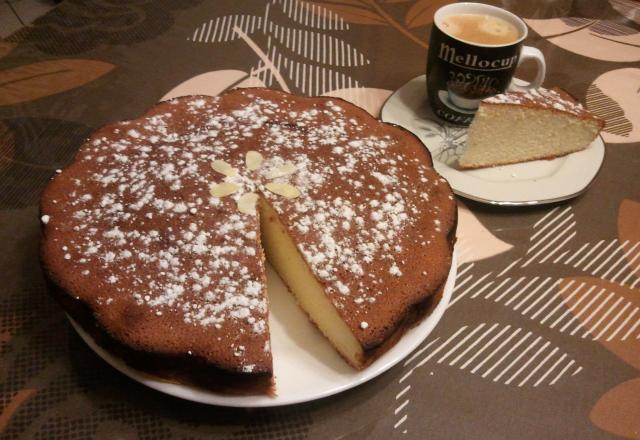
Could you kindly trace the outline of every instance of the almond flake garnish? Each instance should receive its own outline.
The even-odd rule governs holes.
[[[260,167],[263,161],[263,157],[259,152],[255,151],[250,151],[246,153],[245,164],[246,162],[246,166],[250,171],[256,170]]]
[[[288,199],[296,198],[301,195],[299,189],[292,185],[285,183],[278,183],[272,182],[266,184],[265,187],[267,190],[273,193],[284,197]]]
[[[276,168],[269,171],[266,175],[266,179],[274,179],[279,177],[283,177],[291,174],[297,171],[296,166],[291,162],[285,162],[284,164]]]
[[[230,177],[238,175],[238,170],[234,168],[227,162],[222,160],[214,160],[211,164],[212,168],[217,172]]]
[[[211,185],[210,190],[210,194],[215,197],[221,198],[227,196],[236,192],[240,189],[240,186],[233,183],[223,182],[224,183],[215,184]]]
[[[244,214],[255,215],[256,213],[256,204],[259,196],[255,193],[244,193],[239,199],[237,203],[238,210]]]

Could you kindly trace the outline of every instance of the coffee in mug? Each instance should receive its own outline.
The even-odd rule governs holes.
[[[520,34],[514,25],[495,16],[476,14],[461,14],[457,15],[446,16],[442,19],[441,26],[443,31],[454,37],[469,43],[487,44],[496,45],[513,43],[520,38]]]
[[[504,92],[510,85],[517,66],[526,59],[534,59],[538,66],[536,78],[530,83],[518,88],[525,89],[540,87],[545,75],[545,63],[541,52],[535,48],[523,46],[522,42],[527,37],[527,27],[521,19],[506,10],[489,5],[474,3],[457,3],[444,6],[435,12],[427,61],[427,88],[428,98],[434,112],[439,118],[454,124],[469,125],[482,99]]]

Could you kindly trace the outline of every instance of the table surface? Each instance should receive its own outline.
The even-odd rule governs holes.
[[[392,91],[423,72],[433,12],[444,0],[204,1],[141,0],[125,2],[67,0],[30,26],[0,42],[0,306],[0,436],[7,438],[188,438],[281,439],[308,438],[559,439],[640,438],[640,148],[640,3],[633,0],[551,0],[494,2],[526,18],[530,32],[526,43],[542,50],[548,63],[547,86],[561,86],[605,119],[606,159],[591,188],[583,196],[555,205],[520,208],[491,207],[460,199],[458,284],[444,318],[407,364],[401,364],[369,383],[339,395],[306,404],[270,409],[251,410],[210,407],[167,397],[131,381],[108,366],[84,345],[48,294],[38,262],[39,229],[37,203],[40,192],[55,169],[66,166],[84,137],[105,123],[135,117],[170,92],[216,94],[235,86],[264,85],[297,93],[347,97],[375,114]]]

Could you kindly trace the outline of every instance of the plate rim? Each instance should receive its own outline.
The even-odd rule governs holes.
[[[408,346],[399,353],[395,354],[394,349],[398,350],[398,343],[373,362],[370,366],[361,371],[354,371],[354,379],[349,382],[306,397],[289,399],[283,398],[278,395],[276,382],[276,397],[261,395],[238,396],[221,394],[191,385],[173,383],[160,380],[128,365],[120,358],[108,352],[96,343],[94,339],[82,329],[79,325],[70,315],[66,314],[67,318],[76,332],[91,350],[110,366],[131,379],[158,392],[189,401],[210,405],[241,408],[254,408],[275,407],[296,404],[313,401],[341,393],[367,382],[386,372],[411,354],[422,344],[435,328],[444,315],[450,302],[454,288],[457,271],[457,251],[455,246],[452,253],[450,270],[444,285],[442,297],[430,315],[426,317],[418,324],[408,330],[402,337],[399,342],[409,334],[414,334],[412,339]],[[278,375],[275,370],[274,376]]]
[[[449,178],[448,180],[455,194],[473,201],[495,206],[513,207],[528,206],[534,206],[557,203],[577,197],[584,193],[591,187],[601,171],[607,154],[607,148],[600,132],[590,145],[596,144],[602,151],[602,156],[593,175],[579,190],[566,194],[545,198],[538,198],[527,200],[497,200],[477,194],[473,194],[456,188]],[[421,74],[407,81],[387,97],[380,110],[380,119],[384,122],[396,125],[414,134],[416,138],[420,140],[424,147],[432,155],[432,159],[434,163],[443,163],[433,159],[433,154],[429,148],[419,135],[412,130],[394,121],[390,121],[383,117],[385,109],[398,93],[409,84],[415,81],[425,82],[421,78],[426,78],[426,74]],[[438,119],[432,119],[436,123],[442,125]],[[446,178],[441,172],[437,170],[439,174]],[[555,159],[563,159],[566,155]],[[462,173],[466,171],[456,170]]]

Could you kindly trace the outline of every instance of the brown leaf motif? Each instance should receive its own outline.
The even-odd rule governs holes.
[[[0,172],[4,171],[11,163],[14,156],[15,150],[15,136],[10,127],[4,122],[0,120]]]
[[[605,120],[605,127],[601,134],[604,140],[609,143],[630,143],[640,141],[640,108],[638,104],[640,97],[640,69],[629,67],[609,71],[602,74],[595,79],[587,90],[586,103],[588,109]]]
[[[6,56],[13,50],[16,45],[17,44],[1,41],[0,42],[0,58],[2,58]]]
[[[0,413],[0,433],[2,433],[8,424],[10,420],[13,415],[20,407],[23,404],[31,397],[32,397],[36,390],[27,388],[16,392],[9,402],[2,409]]]
[[[433,21],[433,14],[437,9],[446,4],[451,3],[447,0],[418,0],[408,9],[405,19],[405,24],[411,29],[431,24]]]
[[[37,99],[59,93],[84,85],[106,74],[114,68],[113,64],[94,60],[70,59],[59,59],[34,63],[0,71],[0,105],[9,105]]]
[[[602,91],[597,84],[593,83],[587,88],[586,103],[590,111],[605,120],[605,125],[603,131],[603,135],[607,141],[611,142],[609,138],[613,137],[614,139],[628,137],[633,129],[633,125],[625,115],[624,109],[613,99]]]
[[[369,8],[366,1],[350,0],[342,0],[337,2],[329,1],[314,2],[317,4],[339,15],[346,22],[355,24],[374,25],[380,25],[384,26],[388,25],[384,18],[374,11]]]
[[[640,25],[640,6],[636,0],[609,0],[609,2],[613,9],[614,9],[622,15]]]
[[[623,437],[634,439],[640,439],[640,378],[636,378],[622,383],[611,389],[602,396],[591,410],[590,417],[593,424],[604,430]]]
[[[640,328],[637,324],[640,319],[640,297],[637,290],[626,287],[597,278],[587,277],[583,278],[573,278],[578,284],[584,282],[586,292],[593,286],[592,295],[586,299],[591,299],[601,291],[603,292],[599,299],[584,307],[579,307],[578,302],[583,295],[568,298],[569,293],[564,293],[567,304],[582,323],[585,330],[580,329],[579,335],[584,335],[586,332],[617,356],[628,364],[640,369]],[[561,290],[569,280],[565,280],[560,285]]]
[[[12,336],[11,332],[7,331],[2,331],[4,332],[0,332],[0,351],[3,351],[6,347],[10,340],[11,340]]]
[[[606,293],[599,302],[594,300],[598,297],[592,297],[586,306],[576,307],[586,294],[576,297],[568,293],[563,293],[568,309],[577,317],[593,338],[626,363],[640,370],[640,296],[637,289],[632,288],[634,282],[629,286],[591,277],[563,280],[561,286],[573,281]],[[640,439],[640,377],[620,384],[606,392],[593,407],[590,414],[591,422],[601,429],[620,436],[636,439]],[[620,206],[618,214],[618,228],[619,242],[624,243],[625,254],[632,274],[636,271],[640,263],[634,263],[634,259],[630,255],[640,255],[631,251],[640,241],[640,203],[625,198]]]
[[[619,240],[624,243],[628,240],[628,243],[625,247],[625,251],[629,251],[631,247],[640,241],[640,203],[629,199],[625,199],[621,203],[618,214],[618,228]],[[633,252],[629,252],[627,255],[627,259],[628,263],[631,267],[633,272],[640,271],[640,262],[638,258],[632,258],[637,254]]]
[[[640,327],[638,323],[640,319],[640,297],[637,290],[601,279],[593,277],[576,277],[564,279],[559,286],[566,305],[581,325],[575,326],[571,333],[578,337],[589,338],[598,342],[621,359],[640,370]],[[562,289],[572,282],[574,287],[584,284],[580,289]]]
[[[359,24],[390,26],[394,28],[406,37],[422,47],[427,49],[428,45],[413,34],[409,29],[399,22],[383,7],[384,3],[378,0],[342,0],[334,1],[327,0],[314,3],[339,15],[345,22]],[[420,22],[425,19],[417,11],[415,19],[416,27],[421,26]],[[442,0],[435,0],[437,3]],[[414,4],[411,8],[415,8]]]
[[[621,62],[627,62],[640,61],[640,33],[635,29],[628,26],[611,21],[601,20],[595,20],[577,17],[567,18],[539,19],[525,19],[530,28],[551,43],[568,51],[587,57],[604,61]]]

